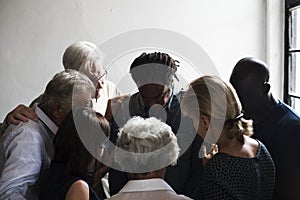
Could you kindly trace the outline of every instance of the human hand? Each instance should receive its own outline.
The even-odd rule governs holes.
[[[36,121],[39,119],[32,108],[29,108],[22,104],[20,104],[14,109],[10,112],[8,114],[6,118],[6,121],[7,125],[12,124],[17,125],[21,122],[19,121],[26,122],[30,119]]]
[[[206,146],[202,145],[200,150],[202,151],[203,158],[202,160],[203,166],[206,166],[207,162],[217,153],[218,153],[219,149],[218,151],[218,145],[216,144],[212,144],[212,146],[209,153],[207,154],[206,150]]]

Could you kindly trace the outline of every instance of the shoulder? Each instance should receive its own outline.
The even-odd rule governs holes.
[[[192,200],[192,199],[186,196],[182,195],[178,195],[178,199],[187,200]]]
[[[192,199],[184,195],[182,195],[174,194],[172,199],[176,200],[174,199],[179,200],[190,200]]]
[[[111,121],[113,117],[113,116],[120,108],[125,102],[129,100],[130,95],[128,94],[126,95],[120,96],[112,98],[108,100],[108,106],[106,111],[105,116],[108,121]]]
[[[278,113],[282,113],[282,115],[287,121],[298,122],[299,125],[300,123],[300,117],[299,113],[298,113],[292,108],[288,105],[280,101],[279,101],[276,107],[278,112]]]
[[[129,94],[125,95],[119,96],[109,99],[108,103],[110,104],[108,105],[112,105],[111,106],[124,103],[125,101],[129,99],[130,95]]]
[[[105,81],[105,88],[108,94],[108,98],[112,98],[118,96],[120,96],[121,93],[114,83],[110,81],[106,80]]]
[[[40,133],[39,135],[39,127],[38,123],[31,120],[27,121],[29,122],[22,122],[18,125],[17,126],[13,125],[9,125],[9,126],[6,130],[1,138],[1,140],[7,141],[3,143],[9,143],[13,141],[20,141],[20,142],[24,141],[32,143],[38,143],[42,141],[42,137]]]
[[[105,80],[105,85],[106,83],[107,87],[114,88],[117,86],[112,82],[108,80]]]
[[[88,200],[89,198],[89,188],[88,184],[84,181],[83,180],[79,180],[75,182],[74,182],[69,189],[66,195],[66,200],[78,199],[83,200]]]
[[[254,157],[258,154],[259,150],[259,149],[261,145],[259,141],[254,139],[247,136],[243,137],[245,138],[245,145],[244,145],[246,149],[246,151],[250,152],[248,154],[251,156],[249,157]]]
[[[273,164],[273,160],[272,157],[267,148],[262,142],[257,139],[255,139],[259,146],[258,149],[256,156],[258,158],[263,160],[267,162],[272,162]]]
[[[166,199],[181,200],[188,200],[192,199],[188,197],[183,195],[179,195],[173,191],[167,191],[161,190],[163,191],[155,191],[159,194],[160,193],[159,197],[160,196],[164,198],[162,199]]]

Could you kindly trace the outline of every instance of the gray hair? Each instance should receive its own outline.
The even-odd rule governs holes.
[[[133,173],[142,173],[149,172],[161,169],[171,164],[172,165],[176,164],[180,151],[175,134],[172,132],[171,127],[157,119],[153,117],[145,119],[140,117],[132,117],[120,130],[119,135],[117,141],[117,146],[114,157],[116,162],[121,166],[122,170]]]
[[[50,110],[51,106],[56,102],[60,104],[66,111],[70,111],[72,107],[72,100],[74,101],[78,100],[78,98],[89,98],[84,100],[90,100],[95,91],[94,85],[87,76],[75,70],[68,69],[56,74],[53,78],[47,85],[45,91],[42,96],[40,103],[40,106],[45,109]],[[77,99],[73,99],[73,97]]]
[[[99,48],[93,43],[85,41],[81,41],[71,44],[65,51],[63,57],[63,64],[65,69],[72,69],[83,72],[85,74],[89,77],[93,74],[95,66],[96,67],[100,67],[100,71],[103,71],[102,66],[103,59],[103,55]]]

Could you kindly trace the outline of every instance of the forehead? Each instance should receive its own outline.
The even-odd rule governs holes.
[[[151,84],[153,83],[149,84],[146,84],[140,87],[139,86],[139,91],[142,96],[145,97],[151,97],[156,96],[162,93],[167,87],[166,85],[154,84],[155,83]]]
[[[251,100],[249,99],[255,100],[263,91],[263,83],[257,80],[256,81],[250,80],[242,80],[233,85],[233,86],[236,91],[237,94],[242,103],[245,103],[245,98],[249,100],[248,102]]]
[[[250,89],[254,87],[256,87],[264,83],[264,81],[261,77],[252,75],[250,75],[246,77],[240,77],[237,79],[231,81],[231,85],[232,84],[234,88],[246,88]]]

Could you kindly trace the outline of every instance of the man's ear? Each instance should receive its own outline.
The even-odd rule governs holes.
[[[265,82],[263,88],[264,86],[264,93],[267,94],[269,93],[271,87],[269,83],[267,82]]]
[[[206,129],[207,130],[208,130],[210,123],[210,122],[207,116],[205,115],[201,115],[200,118],[202,122]]]

